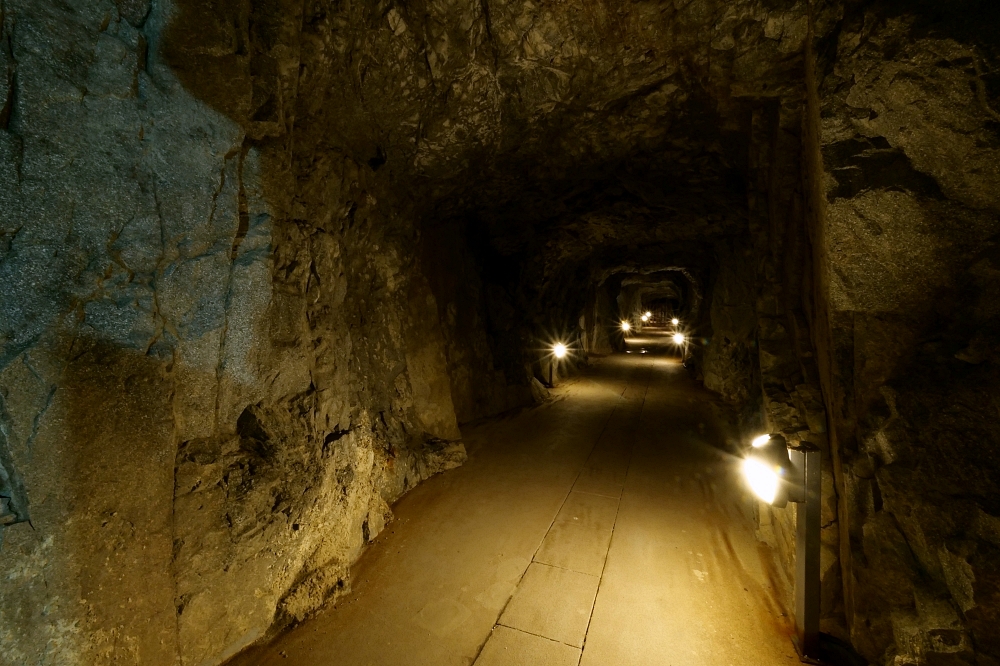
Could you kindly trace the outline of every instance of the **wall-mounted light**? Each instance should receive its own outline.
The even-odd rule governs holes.
[[[744,477],[754,494],[765,502],[779,508],[786,506],[789,501],[801,504],[796,513],[795,602],[796,648],[804,662],[819,663],[820,563],[821,463],[819,448],[805,441],[795,447],[788,447],[785,438],[779,433],[755,437],[743,465]]]

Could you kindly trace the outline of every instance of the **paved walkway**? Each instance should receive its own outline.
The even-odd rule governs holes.
[[[464,431],[470,461],[417,487],[393,508],[397,518],[355,566],[352,593],[332,608],[234,662],[240,665],[329,666],[768,666],[798,663],[752,532],[752,501],[737,477],[737,461],[720,450],[707,395],[692,382],[676,359],[663,355],[667,338],[654,332],[631,339],[630,352],[598,360],[580,377],[567,381],[550,404]]]

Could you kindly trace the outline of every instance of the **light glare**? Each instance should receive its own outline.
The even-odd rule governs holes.
[[[683,344],[685,340],[685,336],[680,333],[675,333],[672,337],[674,343],[678,345]]]
[[[631,327],[629,322],[625,321],[621,322],[621,327],[623,331],[629,331]]]
[[[651,317],[651,311],[646,311],[645,313],[645,317],[647,318]]]
[[[677,318],[672,318],[671,323],[674,325],[678,325],[679,323],[679,319]]]
[[[645,314],[641,316],[641,320],[644,322],[648,321],[649,317],[647,314]]]
[[[752,440],[751,445],[755,448],[759,448],[767,444],[770,440],[770,434],[765,434],[757,437]]]
[[[746,458],[743,463],[743,469],[744,475],[752,491],[764,502],[773,503],[777,494],[779,478],[775,471],[763,462],[754,458]]]
[[[553,352],[556,357],[560,359],[566,356],[567,350],[566,345],[559,343],[553,346]]]

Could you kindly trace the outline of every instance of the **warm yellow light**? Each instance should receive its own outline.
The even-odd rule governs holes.
[[[775,470],[762,461],[751,457],[744,460],[743,465],[743,473],[752,491],[762,500],[768,503],[773,503],[777,494],[779,483],[779,478]]]
[[[751,445],[755,448],[759,448],[767,444],[770,440],[770,434],[765,434],[757,437],[752,440]]]
[[[674,343],[678,345],[685,343],[685,336],[680,333],[675,333],[672,337]]]
[[[560,359],[566,356],[567,350],[566,345],[559,343],[553,346],[553,352],[556,357]]]
[[[652,312],[648,311],[646,312],[645,313],[645,317],[647,318],[651,317],[651,313]]]
[[[641,320],[644,322],[648,321],[649,317],[649,316],[645,314],[641,316]]]
[[[629,322],[625,321],[623,321],[622,323],[621,321],[621,326],[622,330],[626,332],[630,330],[631,327]]]
[[[677,318],[672,318],[671,322],[674,326],[675,325],[679,324],[679,319]]]

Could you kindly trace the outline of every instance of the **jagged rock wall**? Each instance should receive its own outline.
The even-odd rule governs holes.
[[[741,243],[721,243],[717,248],[717,272],[710,287],[709,314],[711,328],[702,361],[702,377],[705,387],[717,393],[727,402],[741,409],[748,407],[753,410],[754,387],[759,385],[757,362],[757,317],[755,307],[755,276],[751,248]]]
[[[192,6],[138,1],[65,3],[7,0],[0,4],[0,109],[0,474],[6,494],[3,515],[32,521],[3,529],[3,574],[0,578],[0,662],[47,664],[214,664],[285,621],[303,616],[348,585],[347,568],[390,517],[388,504],[414,484],[464,458],[448,383],[445,334],[437,324],[438,305],[416,254],[414,222],[392,200],[368,155],[316,144],[305,130],[292,141],[297,95],[286,74],[299,68],[298,42],[279,35],[302,14],[267,15],[244,4]]]
[[[810,337],[808,285],[813,269],[803,213],[802,139],[803,99],[780,105],[776,100],[758,100],[747,107],[747,124],[751,128],[747,171],[749,228],[746,235],[715,244],[706,339],[700,370],[706,387],[716,392],[737,411],[740,439],[735,449],[747,448],[750,438],[763,433],[781,432],[789,443],[809,442],[820,447],[823,463],[821,537],[821,629],[840,638],[848,638],[844,620],[836,488],[820,381]],[[779,510],[760,502],[756,512],[759,538],[770,547],[787,611],[793,611],[796,504]]]
[[[997,157],[997,58],[990,3],[958,2],[953,14],[930,2],[813,2],[788,2],[567,3],[557,9],[528,2],[333,3],[274,0],[1,0],[0,45],[0,516],[6,572],[0,583],[0,638],[14,661],[215,663],[283,620],[301,616],[344,585],[344,570],[386,518],[386,504],[420,479],[460,458],[456,423],[520,404],[531,395],[523,342],[536,343],[541,319],[519,320],[519,311],[588,298],[575,284],[632,260],[634,270],[740,261],[723,239],[749,234],[752,256],[715,276],[705,379],[737,402],[760,391],[763,424],[819,443],[830,462],[824,544],[840,554],[843,595],[850,637],[870,658],[899,664],[994,657],[998,602],[995,405]],[[748,374],[735,339],[750,344],[741,306],[751,272],[760,375]],[[449,239],[467,222],[517,274],[489,275],[494,257]],[[596,294],[586,345],[609,347],[600,330],[617,294]],[[787,564],[790,514],[761,514]],[[801,118],[803,75],[812,78],[806,123]],[[760,382],[741,392],[730,371]],[[820,393],[831,416],[829,445]]]
[[[459,423],[464,423],[519,407],[531,402],[531,390],[527,381],[529,375],[519,338],[518,314],[506,289],[500,284],[489,282],[483,274],[482,263],[471,248],[464,229],[450,225],[425,227],[421,237],[421,252],[426,274],[438,308],[436,315],[442,326],[452,400]],[[508,350],[506,357],[495,352],[500,348]]]
[[[838,471],[847,617],[853,643],[877,664],[998,664],[1000,527],[996,352],[999,283],[994,250],[1000,230],[1000,52],[995,31],[1000,19],[995,2],[831,2],[820,5],[816,23],[816,65],[812,102],[812,230],[818,270],[815,331]]]

